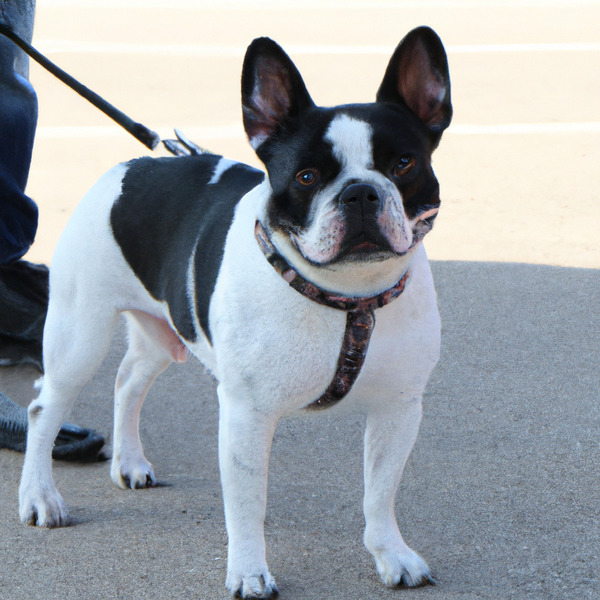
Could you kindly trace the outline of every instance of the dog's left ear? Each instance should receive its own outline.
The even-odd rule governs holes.
[[[389,102],[405,104],[427,127],[436,143],[450,123],[452,115],[452,109],[450,95],[450,79],[447,58],[442,42],[436,33],[428,27],[420,27],[408,33],[399,44],[391,58],[377,95],[377,102]]]
[[[246,52],[242,73],[242,101],[244,126],[252,147],[256,150],[270,137],[304,109],[314,105],[299,72],[291,60],[278,44],[268,38],[258,38],[253,41]]]

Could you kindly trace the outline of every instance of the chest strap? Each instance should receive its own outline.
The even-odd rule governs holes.
[[[257,221],[255,227],[255,236],[259,246],[268,261],[290,286],[304,296],[318,303],[347,313],[345,331],[334,377],[324,393],[305,408],[313,410],[325,409],[337,403],[347,395],[359,375],[367,353],[369,343],[375,324],[375,310],[388,304],[402,294],[409,276],[408,270],[394,286],[374,296],[366,297],[349,297],[325,291],[305,279],[278,253],[261,224]]]

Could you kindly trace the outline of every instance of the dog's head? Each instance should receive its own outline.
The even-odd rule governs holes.
[[[439,186],[431,166],[431,155],[451,119],[450,84],[446,55],[442,43],[433,30],[422,27],[410,32],[399,44],[390,61],[374,103],[321,108],[314,104],[296,67],[280,47],[268,38],[257,39],[248,47],[242,75],[242,97],[244,125],[251,144],[267,169],[272,192],[266,208],[264,223],[280,243],[288,243],[310,264],[317,267],[380,262],[409,253],[431,229],[440,204]]]

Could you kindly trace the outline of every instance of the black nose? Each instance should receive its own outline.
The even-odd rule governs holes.
[[[378,209],[380,201],[380,196],[378,190],[373,185],[360,183],[349,185],[342,193],[339,198],[339,204],[345,207],[349,210],[355,210],[363,212],[372,212]]]

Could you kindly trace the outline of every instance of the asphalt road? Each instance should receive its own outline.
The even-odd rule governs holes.
[[[34,42],[53,59],[133,117],[166,135],[174,125],[213,150],[256,164],[241,132],[238,85],[244,47],[256,35],[269,35],[286,47],[299,66],[315,101],[324,104],[371,100],[395,44],[413,25],[431,24],[448,45],[456,118],[436,154],[435,169],[442,186],[443,208],[428,242],[443,322],[443,352],[427,391],[422,429],[399,490],[397,510],[406,541],[426,558],[439,585],[412,591],[384,589],[362,544],[362,418],[334,413],[281,422],[273,445],[267,530],[269,564],[285,600],[444,599],[600,599],[600,407],[600,275],[598,166],[600,157],[600,120],[597,115],[600,86],[600,2],[466,2],[187,2],[39,0]],[[128,493],[113,487],[106,464],[86,465],[55,464],[55,477],[76,521],[73,527],[50,531],[21,526],[17,516],[17,489],[23,455],[1,450],[0,597],[7,600],[224,598],[226,543],[216,452],[217,407],[214,382],[196,362],[168,369],[153,387],[142,414],[142,438],[163,487]],[[40,120],[29,190],[43,211],[38,239],[28,258],[49,263],[56,238],[81,195],[112,164],[145,153],[144,148],[34,66],[31,77],[40,97]],[[111,436],[113,377],[124,348],[119,335],[104,365],[85,392],[70,419]],[[31,368],[0,369],[0,390],[24,405],[33,397]]]

